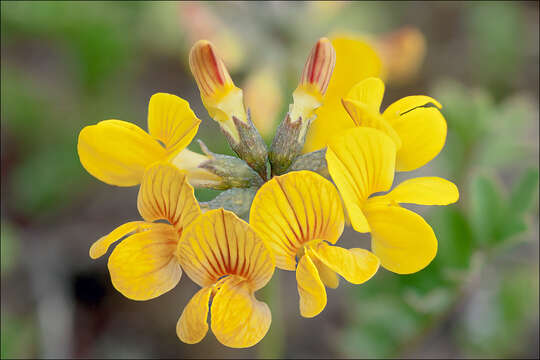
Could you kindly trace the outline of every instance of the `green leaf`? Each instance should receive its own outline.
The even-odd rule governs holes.
[[[539,177],[539,173],[538,169],[529,169],[523,174],[521,178],[511,191],[509,199],[510,203],[507,212],[508,215],[520,215],[527,211],[532,205],[535,200],[537,200],[537,196]]]
[[[470,212],[471,210],[470,218],[477,243],[483,245],[495,242],[497,238],[498,227],[501,220],[502,210],[502,201],[500,192],[492,179],[484,176],[478,176],[472,181],[470,196],[471,205]]]

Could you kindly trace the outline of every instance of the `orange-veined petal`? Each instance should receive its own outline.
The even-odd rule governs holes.
[[[397,153],[396,160],[396,171],[410,171],[418,168],[424,165],[435,157],[441,150],[445,143],[447,132],[447,125],[445,119],[439,110],[442,106],[435,100],[426,96],[408,96],[393,103],[384,111],[383,116],[394,129],[401,139],[402,145]],[[433,104],[437,107],[423,107],[429,104]]]
[[[364,249],[357,248],[348,250],[337,246],[332,246],[322,242],[319,245],[311,250],[315,257],[331,269],[339,274],[348,281],[354,284],[360,284],[370,279],[377,271],[380,263],[378,258],[370,252]]]
[[[382,191],[387,191],[392,185],[394,174],[395,155],[396,151],[395,145],[389,137],[381,131],[370,128],[361,127],[348,130],[341,136],[334,138],[328,146],[326,157],[330,174],[341,194],[354,229],[360,232],[369,232],[369,226],[362,211],[365,202],[371,194]]]
[[[234,275],[227,278],[222,284],[214,298],[211,307],[211,325],[212,331],[220,342],[228,347],[239,348],[243,348],[252,346],[256,344],[262,339],[269,329],[271,322],[271,313],[269,307],[263,302],[258,301],[255,297],[248,281]]]
[[[171,225],[159,223],[153,223],[148,231],[140,232],[130,236],[117,245],[109,258],[108,266],[112,282],[115,288],[125,296],[134,300],[146,300],[154,298],[172,289],[180,280],[182,271],[174,253],[177,245],[178,237],[175,229]]]
[[[196,219],[184,232],[178,245],[177,254],[180,262],[184,270],[191,279],[202,287],[214,284],[221,277],[227,275],[237,275],[246,279],[250,282],[253,292],[262,287],[270,280],[274,270],[274,261],[271,253],[257,233],[253,230],[251,226],[231,212],[221,209],[208,211]]]
[[[297,171],[274,177],[259,189],[253,201],[250,214],[250,222],[272,250],[278,267],[289,270],[294,270],[296,263],[295,256],[304,243],[321,238],[334,244],[339,238],[344,228],[344,217],[341,201],[337,191],[333,184],[316,173],[309,171]]]
[[[142,178],[145,168],[156,161],[165,158],[166,150],[154,139],[147,133],[137,126],[128,122],[117,120],[104,120],[95,125],[83,127],[79,135],[77,148],[81,164],[91,175],[108,184],[120,186],[133,186],[139,184]]]
[[[376,205],[366,208],[366,216],[371,227],[372,245],[372,251],[380,260],[383,267],[390,271],[401,274],[407,274],[414,273],[423,269],[434,259],[437,251],[437,240],[431,226],[419,215],[411,211],[398,206]]]
[[[297,286],[300,298],[299,306],[301,315],[304,317],[310,318],[316,316],[325,308],[327,301],[327,297],[325,288],[320,278],[317,268],[311,258],[308,251],[301,257],[296,270],[296,274]]]
[[[156,163],[147,169],[144,175],[138,195],[137,204],[140,214],[145,220],[150,222],[162,219],[168,220],[177,230],[180,233],[196,218],[201,214],[199,205],[194,195],[194,188],[188,183],[186,173],[179,170],[173,165],[166,163]]]
[[[199,343],[205,336],[208,330],[208,323],[207,321],[209,309],[209,303],[213,288],[211,287],[204,287],[195,294],[184,309],[177,323],[176,332],[180,340],[189,344]]]
[[[171,94],[161,93],[156,93],[151,98],[149,103],[148,118],[148,124],[149,134],[163,143],[168,152],[171,157],[188,146],[196,134],[199,126],[200,122],[191,109],[187,101]]]

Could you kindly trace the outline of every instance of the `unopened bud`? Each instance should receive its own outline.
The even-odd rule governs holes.
[[[213,45],[209,42],[205,40],[199,40],[192,48],[190,52],[189,59],[190,68],[200,90],[201,98],[211,117],[215,120],[219,122],[222,129],[226,132],[237,142],[240,140],[237,129],[234,125],[233,118],[234,117],[243,122],[247,122],[247,116],[244,107],[242,90],[235,86],[222,60],[218,55]]]
[[[314,46],[304,67],[299,84],[293,94],[293,104],[290,105],[288,114],[277,130],[269,155],[272,167],[272,174],[283,174],[302,150],[309,125],[315,118],[314,110],[321,106],[335,65],[336,53],[330,41],[326,38],[321,38]]]

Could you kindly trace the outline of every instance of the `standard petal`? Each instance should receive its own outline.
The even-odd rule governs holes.
[[[270,251],[252,227],[233,213],[222,209],[208,211],[196,219],[184,232],[178,245],[177,255],[184,270],[191,279],[202,287],[211,285],[224,275],[238,275],[248,280],[255,291],[265,285],[270,279],[274,271],[274,260]]]
[[[434,259],[437,251],[437,240],[431,226],[420,216],[413,212],[398,206],[372,206],[367,208],[366,215],[371,227],[372,245],[372,251],[380,260],[383,267],[390,271],[401,274],[407,274],[414,273],[423,269]]]
[[[384,95],[385,87],[383,82],[380,78],[371,77],[361,81],[353,86],[347,93],[345,97],[347,99],[357,101],[366,105],[370,109],[374,111],[379,112],[382,101]]]
[[[333,184],[316,173],[309,171],[298,171],[275,177],[263,185],[258,191],[253,201],[250,214],[250,223],[262,237],[272,250],[276,259],[277,266],[283,269],[294,270],[296,263],[295,256],[305,242],[322,238],[334,244],[339,238],[344,228],[344,217],[341,201],[337,191]]]
[[[370,195],[376,192],[387,191],[393,183],[395,158],[395,145],[389,137],[380,131],[370,128],[361,127],[349,130],[343,135],[333,139],[329,145],[326,154],[326,158],[330,174],[340,192],[355,230],[361,232],[369,232],[369,227],[362,212],[362,207]]]
[[[173,288],[180,280],[182,271],[174,253],[177,243],[177,233],[171,225],[158,223],[154,223],[149,230],[132,235],[124,240],[113,250],[108,262],[108,267],[114,287],[125,296],[133,300],[149,300],[165,293]]]
[[[200,342],[205,336],[209,328],[207,320],[208,317],[210,297],[213,289],[210,287],[204,287],[195,294],[184,309],[177,323],[176,330],[178,338],[182,341],[189,344],[194,344]]]
[[[388,194],[381,196],[382,198],[394,201],[398,203],[410,203],[424,205],[447,205],[456,202],[459,197],[459,191],[455,184],[442,178],[436,177],[420,177],[407,180],[401,183],[397,186]]]
[[[418,168],[424,165],[435,157],[441,150],[445,143],[447,132],[447,126],[446,121],[438,108],[441,105],[435,100],[426,96],[410,96],[397,101],[388,107],[382,115],[394,129],[401,139],[402,145],[397,153],[396,162],[396,171],[410,171]],[[431,103],[438,107],[423,107],[423,106]]]
[[[300,298],[299,306],[301,315],[304,317],[309,318],[316,316],[325,308],[327,301],[327,297],[325,288],[318,273],[317,268],[307,252],[299,261],[296,271],[297,286]]]
[[[104,120],[95,125],[85,127],[80,132],[77,145],[79,157],[82,165],[91,175],[108,184],[120,186],[133,186],[139,184],[142,178],[145,168],[154,162],[166,156],[166,151],[158,142],[136,125],[121,120]]]
[[[150,222],[161,219],[168,220],[177,230],[181,234],[186,227],[201,214],[199,205],[194,195],[194,190],[187,180],[187,175],[171,164],[165,163],[156,163],[147,169],[144,175],[138,195],[137,204],[140,214],[145,220]]]
[[[249,286],[248,282],[238,277],[233,276],[225,281],[215,296],[211,308],[211,328],[217,339],[225,346],[236,348],[243,348],[250,347],[258,343],[265,335],[269,329],[271,322],[271,313],[269,307],[263,302],[257,300]]]
[[[124,224],[118,227],[110,233],[100,238],[100,239],[93,243],[89,251],[89,254],[92,259],[96,259],[104,255],[112,244],[125,236],[134,232],[138,232],[146,230],[152,225],[142,221],[132,221]]]
[[[325,96],[323,105],[316,110],[317,118],[311,125],[307,137],[304,152],[311,152],[324,147],[332,137],[346,129],[354,127],[354,124],[341,104],[341,100],[355,84],[366,78],[380,75],[382,66],[381,60],[372,46],[368,42],[353,36],[342,35],[331,39],[336,53],[336,64]]]
[[[311,250],[315,257],[331,269],[339,274],[348,281],[354,284],[360,284],[367,281],[377,272],[380,262],[378,258],[370,252],[364,249],[357,248],[348,250],[337,246],[332,246],[322,242],[315,248]]]
[[[395,144],[398,150],[401,146],[401,140],[399,136],[389,123],[383,118],[379,111],[371,108],[366,104],[356,100],[348,99],[348,98],[342,100],[343,105],[354,122],[356,126],[363,126],[373,128],[381,131],[391,137]]]
[[[159,140],[164,144],[169,154],[173,156],[188,146],[196,134],[199,126],[200,122],[191,109],[188,102],[174,95],[163,93],[156,93],[151,98],[149,103],[148,118],[148,126],[150,135]]]

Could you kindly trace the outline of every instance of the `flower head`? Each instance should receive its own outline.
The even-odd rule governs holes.
[[[253,201],[250,216],[250,222],[272,250],[276,259],[276,266],[282,269],[296,271],[296,276],[300,301],[300,314],[305,317],[313,317],[320,313],[326,305],[326,294],[325,285],[334,288],[338,286],[338,273],[351,283],[360,284],[372,277],[378,269],[379,261],[372,253],[363,249],[353,249],[347,250],[334,245],[342,234],[344,223],[344,216],[340,198],[336,189],[330,182],[314,172],[306,171],[299,171],[272,178],[259,189]],[[295,258],[299,259],[298,266]]]
[[[81,163],[88,172],[100,180],[112,185],[123,186],[134,186],[141,182],[145,169],[154,163],[161,161],[175,162],[176,156],[191,161],[189,169],[182,167],[181,161],[176,161],[182,169],[188,170],[188,178],[193,185],[197,184],[218,182],[219,178],[211,173],[203,171],[193,171],[193,162],[200,163],[205,160],[186,149],[196,134],[200,121],[195,115],[185,100],[171,94],[157,93],[152,96],[149,103],[148,118],[148,133],[132,123],[119,120],[106,120],[82,129],[79,135],[77,148]]]
[[[125,237],[115,248],[109,257],[108,266],[112,282],[115,288],[125,296],[134,300],[146,300],[154,298],[172,289],[179,282],[182,272],[178,259],[175,254],[178,242],[186,227],[202,213],[195,198],[193,188],[188,182],[185,173],[170,164],[158,163],[149,167],[145,173],[139,191],[137,205],[140,213],[144,221],[129,222],[120,226],[94,243],[90,249],[90,257],[95,259],[104,255],[112,244]],[[166,220],[170,223],[156,223],[155,220]]]
[[[446,205],[457,201],[459,196],[457,188],[453,183],[439,177],[421,177],[405,181],[385,195],[372,196],[374,193],[389,191],[392,185],[395,171],[396,145],[388,135],[376,129],[365,127],[350,129],[343,135],[335,138],[330,142],[326,154],[328,169],[341,194],[354,229],[359,232],[371,232],[373,253],[381,260],[381,265],[391,271],[402,274],[417,272],[427,266],[435,256],[437,251],[437,240],[432,229],[420,215],[399,206],[400,203],[411,203],[423,205]]]
[[[271,321],[271,314],[267,305],[255,299],[254,292],[263,287],[270,279],[274,271],[274,261],[271,253],[259,236],[248,224],[229,211],[219,209],[209,211],[201,216],[187,229],[178,245],[176,254],[186,274],[196,283],[202,287],[193,297],[183,311],[177,325],[177,336],[186,343],[196,343],[202,340],[208,331],[207,319],[209,310],[211,314],[211,328],[217,339],[223,344],[230,347],[249,347],[260,341],[268,331]]]

